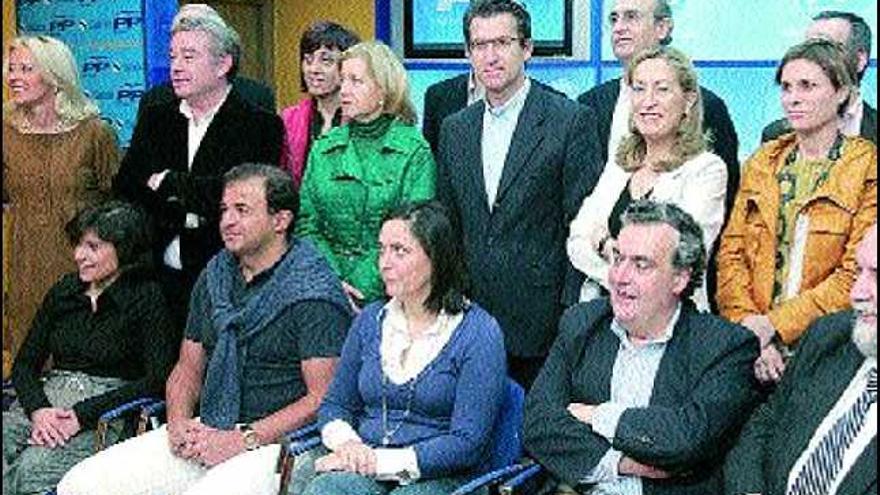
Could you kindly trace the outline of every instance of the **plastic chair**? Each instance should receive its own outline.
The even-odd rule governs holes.
[[[159,424],[159,415],[165,410],[165,402],[158,399],[145,397],[136,399],[105,412],[99,417],[95,432],[96,438],[95,451],[98,452],[106,448],[106,435],[110,422],[128,416],[134,419],[132,430],[134,436],[142,434],[149,428],[156,428]],[[49,490],[45,495],[57,495],[56,489]],[[136,411],[137,415],[133,416]]]
[[[165,402],[154,398],[143,397],[129,402],[119,406],[104,413],[99,417],[96,427],[96,452],[103,450],[106,446],[106,433],[111,422],[127,415],[137,412],[136,421],[133,428],[133,432],[134,436],[142,434],[146,430],[148,426],[154,427],[158,426],[158,420],[155,416],[165,409]]]
[[[495,422],[490,440],[491,450],[489,454],[489,472],[476,478],[455,490],[451,495],[468,495],[484,487],[496,485],[530,467],[529,463],[518,463],[522,455],[522,430],[525,394],[521,386],[510,378],[507,383],[504,400],[498,417]],[[317,425],[313,424],[288,434],[279,461],[278,470],[281,474],[278,495],[286,495],[291,474],[293,461],[295,457],[315,448],[321,444],[320,432]]]

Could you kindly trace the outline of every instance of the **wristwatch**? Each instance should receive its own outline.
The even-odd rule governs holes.
[[[243,424],[239,429],[242,435],[245,447],[247,451],[255,450],[261,446],[260,439],[258,433],[254,430],[250,424]]]

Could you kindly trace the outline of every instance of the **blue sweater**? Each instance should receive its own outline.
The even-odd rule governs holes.
[[[387,430],[395,432],[388,447],[414,447],[422,477],[428,479],[444,477],[450,475],[485,471],[488,465],[489,439],[502,402],[506,383],[506,360],[501,330],[494,318],[476,304],[472,304],[441,353],[414,380],[398,386],[386,380],[385,391],[388,408]],[[345,343],[333,382],[320,408],[319,416],[322,427],[333,420],[344,420],[356,429],[366,444],[380,447],[384,435],[382,406],[383,378],[380,355],[382,303],[375,303],[366,307],[355,321]],[[410,414],[405,415],[409,403]]]

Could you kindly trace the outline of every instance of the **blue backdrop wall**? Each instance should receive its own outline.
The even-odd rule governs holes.
[[[758,147],[761,130],[766,123],[782,115],[778,89],[773,80],[777,62],[788,48],[802,39],[812,16],[822,10],[831,9],[853,11],[864,17],[872,29],[874,51],[862,88],[866,100],[876,107],[877,83],[876,57],[877,39],[877,6],[873,0],[738,0],[734,2],[702,0],[670,0],[674,16],[673,45],[689,54],[697,66],[701,84],[713,90],[725,100],[732,115],[740,140],[740,156],[743,160]],[[612,0],[573,0],[576,50],[571,57],[535,58],[529,64],[528,73],[574,97],[597,84],[620,75],[621,69],[611,53],[609,28],[605,22]],[[418,27],[417,40],[461,39],[461,15],[470,0],[413,0],[415,12],[431,18],[413,22]],[[406,59],[415,103],[421,110],[425,90],[432,83],[468,70],[467,60],[462,59]],[[403,10],[390,0],[376,0],[376,36],[391,44],[402,55]],[[558,23],[559,6],[568,0],[525,0],[537,32],[558,32],[558,25],[545,26],[544,23]]]

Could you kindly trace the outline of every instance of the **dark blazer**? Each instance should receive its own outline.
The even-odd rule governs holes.
[[[438,150],[441,125],[445,118],[465,108],[467,104],[469,72],[454,77],[440,81],[428,87],[425,93],[422,126],[423,134],[430,145],[436,157]]]
[[[870,106],[865,100],[863,108],[863,116],[860,128],[860,135],[877,145],[877,110]],[[762,143],[775,139],[786,133],[791,132],[791,128],[787,119],[781,118],[767,125],[762,131],[761,140]]]
[[[704,108],[704,129],[710,131],[713,138],[712,150],[727,164],[728,179],[725,205],[727,217],[731,211],[739,184],[740,173],[738,155],[738,138],[733,123],[723,100],[705,87],[700,87]],[[609,154],[614,154],[617,150],[608,150],[608,143],[613,116],[620,89],[620,78],[616,78],[593,88],[578,97],[576,101],[593,109],[598,120],[598,139],[602,154],[603,162],[607,161]]]
[[[439,146],[439,140],[441,125],[445,118],[467,107],[469,72],[440,81],[428,87],[425,93],[422,126],[423,134],[430,145],[436,157]],[[565,96],[561,92],[532,78],[532,84],[540,86],[550,91]]]
[[[188,121],[179,111],[179,99],[146,107],[135,127],[130,146],[121,164],[113,185],[115,193],[125,199],[143,206],[156,225],[155,254],[160,263],[167,244],[177,235],[181,235],[181,260],[186,273],[196,276],[221,246],[219,231],[219,204],[222,194],[222,174],[243,162],[258,162],[278,165],[284,128],[280,119],[272,112],[257,109],[244,101],[234,88],[218,110],[194,158],[191,170],[187,166]],[[157,191],[152,191],[146,184],[150,175],[170,169]],[[184,229],[186,212],[192,212],[203,218],[198,229]]]
[[[482,165],[482,125],[485,102],[479,102],[445,119],[441,129],[438,162],[437,196],[449,209],[453,222],[461,231],[472,287],[472,297],[498,319],[504,332],[507,353],[521,357],[543,357],[552,343],[563,307],[563,287],[576,273],[566,257],[565,246],[569,224],[576,214],[584,198],[594,187],[601,169],[595,137],[595,122],[585,109],[572,101],[533,84],[526,99],[510,145],[493,210],[489,210]]]
[[[526,450],[556,477],[574,487],[590,473],[611,447],[639,462],[661,468],[674,474],[671,479],[660,481],[644,480],[644,495],[718,495],[722,489],[721,468],[725,452],[759,399],[753,377],[752,364],[759,354],[758,340],[744,328],[707,313],[699,313],[690,301],[683,302],[681,314],[658,368],[649,407],[627,409],[621,417],[612,443],[567,412],[569,403],[599,404],[610,400],[612,372],[621,341],[609,328],[614,315],[607,299],[600,299],[570,307],[560,321],[560,334],[526,401],[524,439]]]
[[[233,78],[232,84],[244,101],[272,113],[276,113],[276,102],[273,90],[263,82],[238,75]],[[139,103],[138,114],[138,119],[146,108],[169,103],[176,99],[171,83],[167,82],[151,88],[143,95]]]
[[[816,321],[806,333],[778,388],[766,404],[757,410],[743,431],[739,441],[729,455],[725,466],[726,494],[760,493],[764,495],[784,495],[791,469],[803,452],[820,424],[839,399],[864,361],[864,357],[851,341],[853,314],[851,310],[826,316]],[[845,478],[838,491],[838,495],[865,495],[877,493],[877,445],[875,437],[865,449]]]

